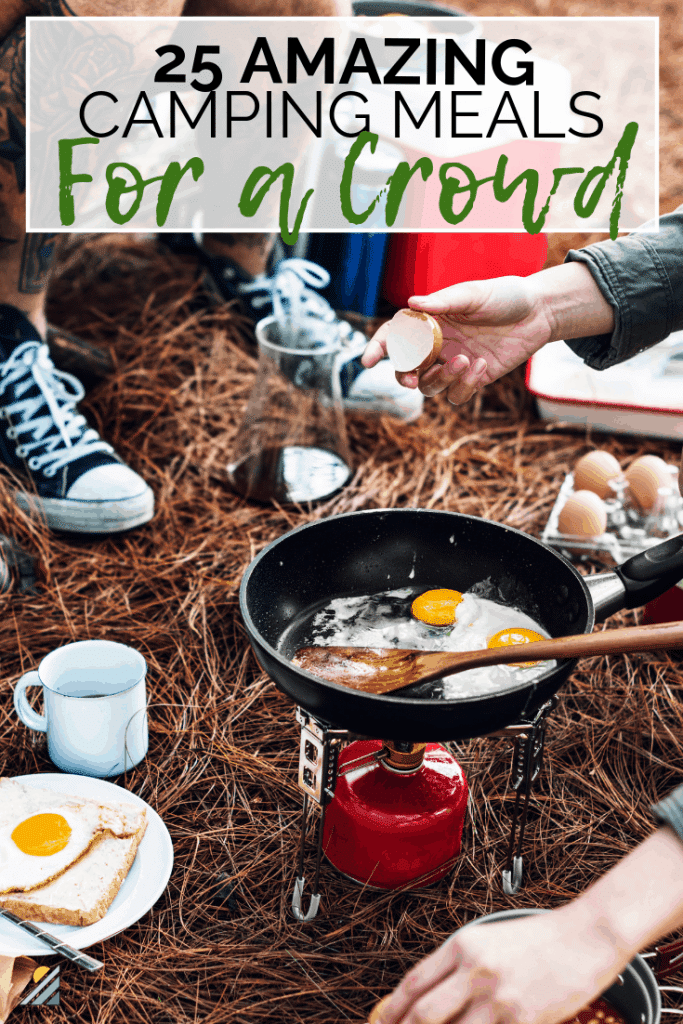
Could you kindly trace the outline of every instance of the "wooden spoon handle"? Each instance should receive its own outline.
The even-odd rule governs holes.
[[[308,647],[297,651],[294,663],[320,677],[367,693],[384,694],[418,683],[431,681],[469,668],[534,661],[586,657],[613,653],[618,654],[683,647],[683,621],[670,623],[631,627],[543,640],[521,645],[464,652],[428,652],[416,650],[337,647]]]
[[[624,627],[588,634],[582,634],[539,641],[504,649],[493,649],[506,654],[497,662],[487,662],[488,664],[517,662],[531,660],[545,660],[551,658],[574,658],[610,654],[622,654],[663,649],[683,646],[683,621],[666,623]],[[515,650],[515,657],[511,658],[506,655]]]

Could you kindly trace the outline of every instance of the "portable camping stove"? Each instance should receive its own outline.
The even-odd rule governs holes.
[[[320,906],[319,879],[323,851],[336,869],[351,879],[375,889],[419,888],[439,880],[452,868],[459,853],[468,792],[464,773],[453,756],[440,744],[367,740],[342,729],[335,729],[298,707],[296,714],[301,730],[298,784],[304,794],[298,869],[292,900],[293,916],[302,923],[314,919]],[[507,738],[513,742],[511,784],[516,793],[506,863],[501,875],[504,893],[514,896],[521,888],[523,872],[522,848],[532,784],[541,770],[548,714],[558,701],[552,697],[529,721],[522,721],[491,734],[488,738]],[[305,838],[310,800],[320,806],[313,891],[308,909],[303,911]]]

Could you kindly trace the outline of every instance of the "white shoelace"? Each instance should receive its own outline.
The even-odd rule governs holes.
[[[354,358],[362,353],[366,339],[345,320],[339,320],[329,302],[314,289],[326,288],[330,281],[330,275],[326,269],[311,261],[300,257],[292,257],[280,261],[273,276],[260,275],[250,282],[240,282],[235,285],[238,294],[253,295],[251,301],[254,309],[261,309],[272,304],[273,314],[279,317],[290,317],[295,320],[311,316],[324,322],[337,325],[337,338],[347,351],[347,356]],[[197,246],[203,250],[203,235],[195,230],[193,237]],[[231,273],[227,269],[224,274]]]
[[[329,283],[331,277],[325,269],[310,261],[297,257],[282,260],[272,277],[261,277],[251,282],[238,285],[238,291],[243,294],[263,292],[262,296],[254,295],[253,304],[257,309],[272,301],[274,316],[289,316],[296,319],[309,315],[328,322],[333,322],[336,318],[334,311],[327,301],[313,289],[325,288]]]
[[[0,407],[7,389],[13,387],[16,400],[9,405],[4,405],[4,416],[13,418],[20,415],[21,421],[12,423],[6,430],[7,438],[20,441],[15,451],[17,458],[28,458],[28,465],[31,470],[43,469],[45,477],[53,477],[58,470],[79,458],[97,452],[114,451],[74,408],[84,396],[85,392],[80,382],[70,374],[56,369],[50,357],[48,346],[31,340],[17,347],[7,361],[0,365]],[[22,398],[34,385],[38,388],[40,394]],[[40,454],[29,454],[43,448]],[[31,435],[23,441],[22,435]]]
[[[359,355],[365,347],[365,338],[345,320],[340,320],[326,299],[313,289],[324,288],[330,283],[330,275],[323,267],[303,258],[293,257],[281,261],[272,277],[263,276],[251,282],[238,285],[238,291],[244,294],[263,292],[254,296],[252,303],[255,308],[261,308],[272,303],[273,314],[278,317],[290,317],[295,320],[311,317],[334,326],[337,339],[347,351],[347,357]]]

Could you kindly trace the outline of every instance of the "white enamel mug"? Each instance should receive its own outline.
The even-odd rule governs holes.
[[[30,671],[19,680],[14,691],[14,707],[20,719],[28,728],[46,733],[49,757],[56,766],[66,772],[103,778],[117,775],[139,763],[148,751],[148,729],[146,705],[146,661],[139,652],[123,644],[105,640],[88,640],[69,644],[51,652],[42,660],[37,671]],[[38,714],[29,705],[25,690],[30,686],[42,686],[45,715]]]

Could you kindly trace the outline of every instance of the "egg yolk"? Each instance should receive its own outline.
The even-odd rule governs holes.
[[[12,840],[23,853],[31,856],[44,857],[53,855],[64,849],[68,844],[72,831],[66,819],[61,814],[47,813],[41,813],[26,819],[15,828],[11,835]]]
[[[414,600],[411,607],[412,615],[421,622],[434,626],[441,626],[452,625],[456,618],[456,609],[463,599],[463,594],[455,590],[443,589],[436,589],[424,593]]]
[[[515,627],[501,630],[489,638],[487,642],[487,648],[497,648],[525,644],[546,639],[544,636],[530,629],[523,627]],[[522,667],[520,668],[532,667],[540,663],[536,661],[517,663],[516,667]]]

